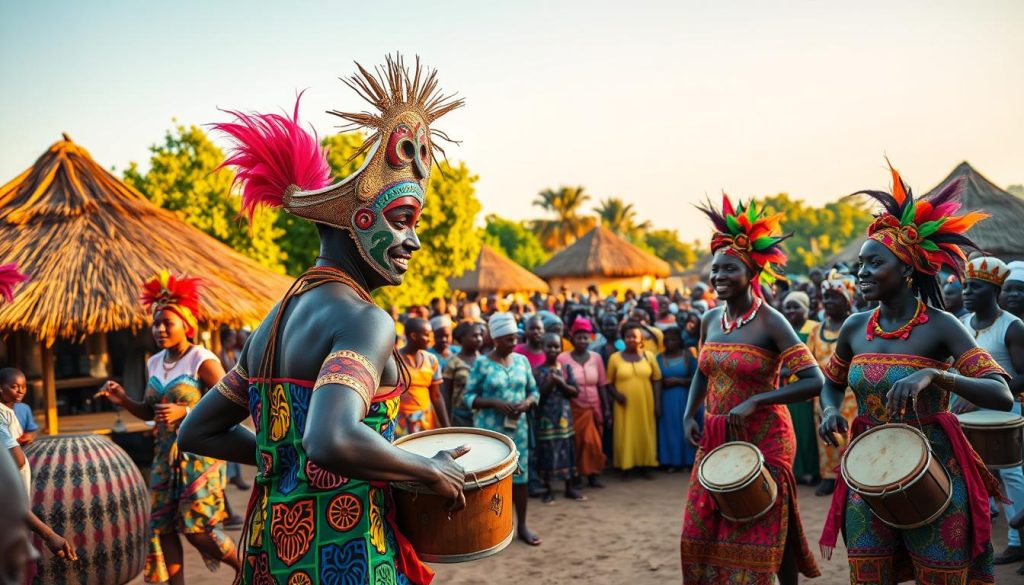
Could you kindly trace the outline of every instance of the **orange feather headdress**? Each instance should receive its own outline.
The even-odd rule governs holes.
[[[198,328],[198,322],[200,315],[200,300],[199,291],[202,285],[201,279],[180,274],[175,276],[167,270],[163,270],[144,283],[142,287],[141,301],[144,307],[153,315],[162,310],[171,310],[185,322],[187,337],[193,338]]]
[[[903,262],[913,267],[916,271],[928,276],[936,275],[944,265],[950,268],[958,277],[962,277],[966,258],[963,247],[979,248],[965,233],[978,222],[989,217],[988,213],[975,211],[956,216],[961,207],[960,197],[963,189],[963,178],[952,181],[936,194],[924,199],[915,200],[911,190],[904,182],[898,172],[890,163],[893,185],[891,194],[880,191],[865,190],[853,193],[866,195],[881,203],[883,208],[868,228],[867,237],[882,244]]]
[[[781,234],[781,222],[785,215],[778,213],[766,216],[763,208],[758,210],[753,198],[745,205],[741,203],[734,207],[728,195],[723,193],[722,210],[715,209],[709,201],[707,205],[698,207],[712,222],[716,233],[712,237],[711,246],[712,254],[721,250],[741,260],[754,273],[753,290],[756,296],[762,296],[760,282],[769,284],[782,277],[776,269],[781,269],[786,264],[786,255],[780,244],[792,234]]]

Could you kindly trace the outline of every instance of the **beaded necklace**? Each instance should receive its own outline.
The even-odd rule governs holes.
[[[734,321],[730,322],[728,319],[728,307],[723,307],[721,318],[721,327],[724,334],[728,334],[740,328],[751,321],[755,318],[758,310],[762,306],[762,301],[760,297],[755,297],[753,302],[749,310]]]
[[[876,308],[873,312],[867,325],[866,334],[866,338],[869,342],[876,336],[885,339],[908,339],[914,327],[925,323],[929,320],[926,311],[926,305],[918,298],[915,313],[907,323],[895,330],[890,332],[884,331],[879,324],[880,307]]]

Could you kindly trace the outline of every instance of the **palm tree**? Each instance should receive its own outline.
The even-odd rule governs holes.
[[[602,225],[618,235],[631,239],[635,239],[651,228],[651,223],[647,221],[637,223],[637,215],[633,205],[625,203],[620,197],[610,197],[601,201],[599,206],[595,210]]]
[[[570,244],[596,224],[594,218],[580,214],[584,203],[591,199],[590,195],[586,193],[583,186],[575,187],[562,187],[556,190],[548,189],[541,191],[532,204],[552,214],[556,217],[552,220],[535,220],[534,225],[545,248],[552,250],[564,247]]]

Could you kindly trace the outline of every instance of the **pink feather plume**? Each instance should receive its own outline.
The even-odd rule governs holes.
[[[330,184],[330,168],[315,133],[308,132],[298,124],[298,111],[302,92],[297,97],[292,119],[278,114],[248,114],[226,110],[236,118],[234,122],[212,124],[214,129],[228,134],[234,141],[235,145],[228,157],[218,168],[229,166],[236,167],[235,182],[242,184],[242,210],[251,219],[258,206],[281,207],[286,192],[293,185],[302,190],[317,190]]]
[[[27,281],[29,277],[17,271],[17,263],[0,264],[0,297],[9,303],[13,300],[13,289],[20,283]]]

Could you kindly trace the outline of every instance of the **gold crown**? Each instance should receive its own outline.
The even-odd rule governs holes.
[[[971,280],[971,279],[985,281],[1001,287],[1009,274],[1010,270],[1008,266],[1001,260],[997,258],[989,256],[975,258],[969,261],[966,265],[966,279]]]

